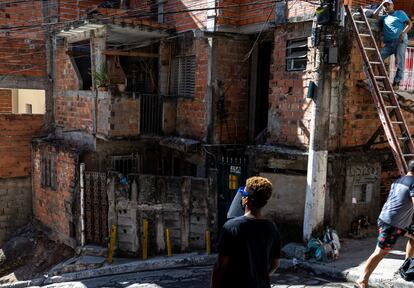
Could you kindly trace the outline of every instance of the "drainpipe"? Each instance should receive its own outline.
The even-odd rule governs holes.
[[[323,48],[316,48],[315,66],[317,85],[317,92],[312,111],[309,151],[308,158],[306,195],[304,215],[303,234],[303,241],[309,240],[312,236],[317,234],[323,231],[325,204],[325,199],[327,187],[328,144],[329,138],[329,122],[330,114],[331,88],[330,69],[322,63]],[[316,29],[316,18],[313,24]]]
[[[215,112],[214,85],[214,79],[213,81],[214,73],[215,62],[214,39],[210,34],[208,38],[207,36],[208,46],[207,83],[207,87],[206,92],[205,101],[207,116],[206,123],[207,121],[206,130],[206,136],[204,140],[208,143],[214,143],[214,126]],[[215,32],[216,28],[216,10],[209,10],[207,17],[207,25],[206,30],[210,32]],[[208,0],[208,8],[216,8],[216,0]]]
[[[85,213],[84,212],[85,208],[84,197],[84,177],[85,165],[86,164],[82,163],[80,165],[80,200],[81,226],[81,246],[83,247],[85,244],[85,221],[84,217]]]

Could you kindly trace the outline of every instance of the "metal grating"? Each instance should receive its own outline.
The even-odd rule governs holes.
[[[189,56],[179,56],[174,59],[173,68],[174,66],[173,81],[173,94],[177,96],[186,97],[194,97],[195,86],[196,64],[196,57],[193,55]]]
[[[124,175],[141,173],[141,156],[137,154],[138,155],[134,155],[112,156],[111,158],[112,170],[122,174]]]
[[[85,211],[86,237],[87,243],[102,245],[107,245],[108,229],[108,201],[106,189],[106,173],[91,172],[85,171]]]
[[[161,132],[162,124],[163,102],[162,96],[157,94],[142,94],[141,97],[140,125],[140,130],[141,134],[158,134]]]

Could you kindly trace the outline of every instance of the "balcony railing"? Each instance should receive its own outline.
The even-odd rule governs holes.
[[[401,81],[400,90],[409,91],[414,91],[414,47],[408,47],[406,52],[405,61],[404,79]],[[395,60],[393,56],[390,61],[390,78],[393,79],[395,75],[396,71]]]
[[[141,94],[140,123],[140,130],[141,134],[145,134],[156,135],[160,134],[162,127],[163,105],[163,99],[161,95],[155,94]]]

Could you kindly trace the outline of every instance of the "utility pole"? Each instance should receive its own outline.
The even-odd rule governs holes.
[[[325,207],[325,199],[327,187],[328,144],[329,134],[330,103],[331,101],[331,75],[329,65],[323,64],[323,48],[317,48],[316,57],[316,67],[318,83],[317,95],[314,101],[312,113],[309,150],[308,159],[306,196],[305,205],[303,231],[303,240],[307,242],[313,235],[323,231],[323,226]]]

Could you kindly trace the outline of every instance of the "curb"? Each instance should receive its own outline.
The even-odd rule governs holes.
[[[24,281],[20,281],[13,283],[0,285],[1,288],[17,288],[46,285],[50,284],[74,281],[97,277],[108,276],[116,274],[124,274],[128,273],[146,271],[166,269],[193,266],[199,266],[214,265],[217,255],[200,255],[193,253],[191,254],[187,254],[168,257],[158,257],[143,261],[137,261],[123,264],[113,265],[114,266],[109,265],[95,269],[64,274],[56,276],[40,278]]]

